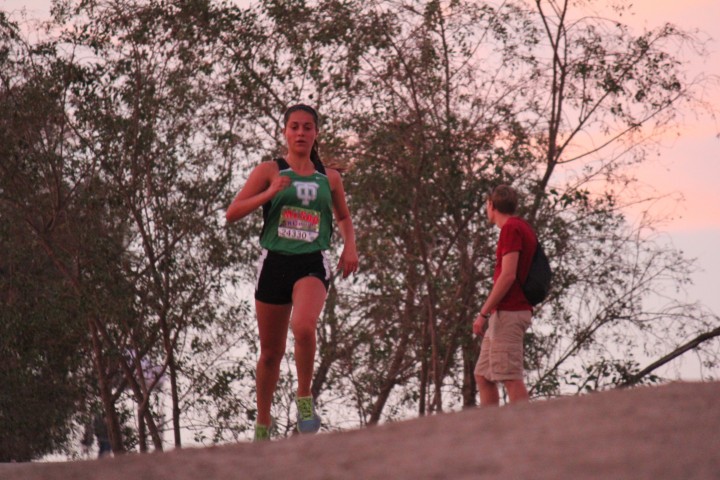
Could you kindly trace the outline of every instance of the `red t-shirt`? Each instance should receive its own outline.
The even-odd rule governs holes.
[[[520,252],[516,280],[512,285],[510,289],[497,306],[497,310],[514,311],[533,310],[523,293],[521,287],[527,277],[537,245],[537,238],[533,230],[528,223],[518,217],[510,217],[501,229],[496,252],[496,264],[492,281],[496,282],[502,270],[502,259],[504,255],[514,252]]]

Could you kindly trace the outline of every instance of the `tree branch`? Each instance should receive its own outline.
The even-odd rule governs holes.
[[[619,388],[623,388],[632,386],[636,384],[646,376],[658,368],[662,366],[689,351],[695,349],[701,344],[716,337],[720,336],[720,326],[710,331],[700,335],[692,340],[674,350],[668,354],[646,367],[636,374],[630,377],[623,383],[619,385]]]

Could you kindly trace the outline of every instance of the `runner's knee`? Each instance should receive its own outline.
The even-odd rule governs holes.
[[[316,340],[315,336],[316,334],[315,330],[316,326],[314,321],[310,321],[299,319],[295,320],[294,318],[292,327],[294,338],[297,343],[306,344],[314,344]]]
[[[258,363],[267,368],[279,368],[280,365],[285,352],[284,345],[283,348],[273,347],[261,347],[261,351],[260,356]]]

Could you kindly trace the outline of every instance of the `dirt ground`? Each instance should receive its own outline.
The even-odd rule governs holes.
[[[0,465],[0,480],[38,480],[61,479],[84,480],[132,480],[317,479],[682,479],[720,479],[720,382],[704,383],[675,383],[659,387],[646,387],[490,409],[476,409],[433,416],[354,431],[293,438],[262,444],[245,443],[216,447],[187,449],[148,455],[128,455],[118,458],[79,462]]]

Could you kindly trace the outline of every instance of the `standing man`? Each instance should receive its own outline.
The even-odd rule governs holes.
[[[499,406],[499,396],[498,381],[503,383],[511,403],[528,400],[529,396],[523,378],[523,342],[524,334],[531,324],[532,307],[524,295],[521,287],[528,275],[537,244],[537,237],[528,223],[514,215],[518,205],[518,193],[508,185],[500,185],[494,189],[487,201],[486,208],[489,222],[501,229],[496,251],[496,261],[493,278],[493,287],[473,325],[473,333],[480,336],[487,326],[482,342],[480,355],[474,372],[480,395],[481,406]]]

